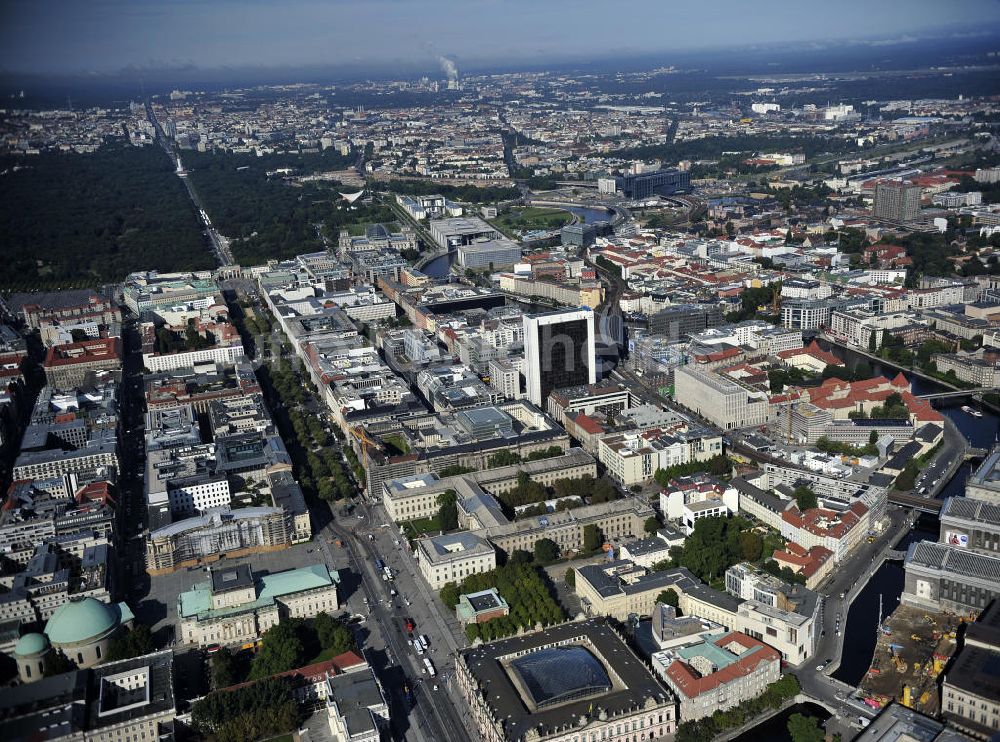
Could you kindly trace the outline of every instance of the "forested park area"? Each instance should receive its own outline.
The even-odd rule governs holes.
[[[180,155],[190,178],[214,226],[225,236],[232,240],[231,249],[235,260],[244,265],[260,264],[270,259],[285,259],[302,253],[324,249],[317,225],[325,225],[326,235],[335,244],[340,229],[379,222],[392,222],[397,217],[388,206],[358,203],[350,206],[338,193],[356,189],[340,186],[336,181],[313,181],[302,183],[287,180],[276,171],[287,167],[299,174],[314,172],[325,161],[328,167],[344,167],[347,158],[332,155],[326,161],[295,154],[258,157],[246,154],[185,152]]]
[[[0,280],[0,289],[13,291],[83,287],[119,281],[132,271],[154,269],[165,271],[214,268],[215,263],[186,190],[162,150],[151,146],[143,148],[120,144],[108,144],[91,154],[56,153],[0,158],[0,253],[4,257]]]

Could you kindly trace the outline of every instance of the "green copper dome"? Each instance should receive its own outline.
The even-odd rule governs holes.
[[[49,647],[49,642],[45,635],[38,633],[29,633],[20,638],[15,647],[14,654],[19,657],[27,657],[44,653]]]
[[[68,602],[59,607],[46,624],[45,633],[53,644],[60,645],[82,643],[101,637],[118,625],[119,617],[115,606],[104,603],[88,596],[82,600]]]

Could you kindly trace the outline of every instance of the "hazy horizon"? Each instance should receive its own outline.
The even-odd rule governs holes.
[[[875,49],[949,34],[950,30],[994,32],[1000,27],[1000,3],[990,0],[960,0],[948,4],[924,0],[902,3],[874,3],[852,0],[820,5],[764,0],[750,4],[733,0],[720,0],[710,7],[639,0],[621,6],[628,11],[616,13],[607,3],[594,1],[454,0],[333,0],[291,0],[281,3],[226,0],[201,3],[190,0],[138,2],[103,0],[87,3],[15,0],[5,3],[0,31],[0,69],[10,73],[37,75],[104,75],[137,68],[146,70],[319,67],[393,70],[434,69],[443,57],[453,59],[459,68],[533,64],[676,53],[796,42],[808,49],[836,49],[839,43],[858,43]]]

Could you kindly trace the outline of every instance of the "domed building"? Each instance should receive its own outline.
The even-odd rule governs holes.
[[[25,635],[20,638],[15,646],[13,654],[18,667],[18,673],[21,681],[26,683],[41,679],[44,675],[44,664],[46,655],[51,651],[51,646],[45,634],[34,632]]]
[[[14,650],[14,655],[22,682],[31,682],[43,676],[44,660],[49,651],[55,650],[60,651],[79,669],[89,668],[100,663],[106,658],[110,643],[121,631],[131,628],[134,618],[132,612],[124,602],[115,604],[104,603],[92,597],[66,602],[56,610],[46,624],[43,634],[31,633],[21,637]]]

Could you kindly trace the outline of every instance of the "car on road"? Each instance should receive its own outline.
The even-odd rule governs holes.
[[[825,669],[826,665],[825,664],[821,664],[816,667],[816,671],[819,672],[823,672]]]

